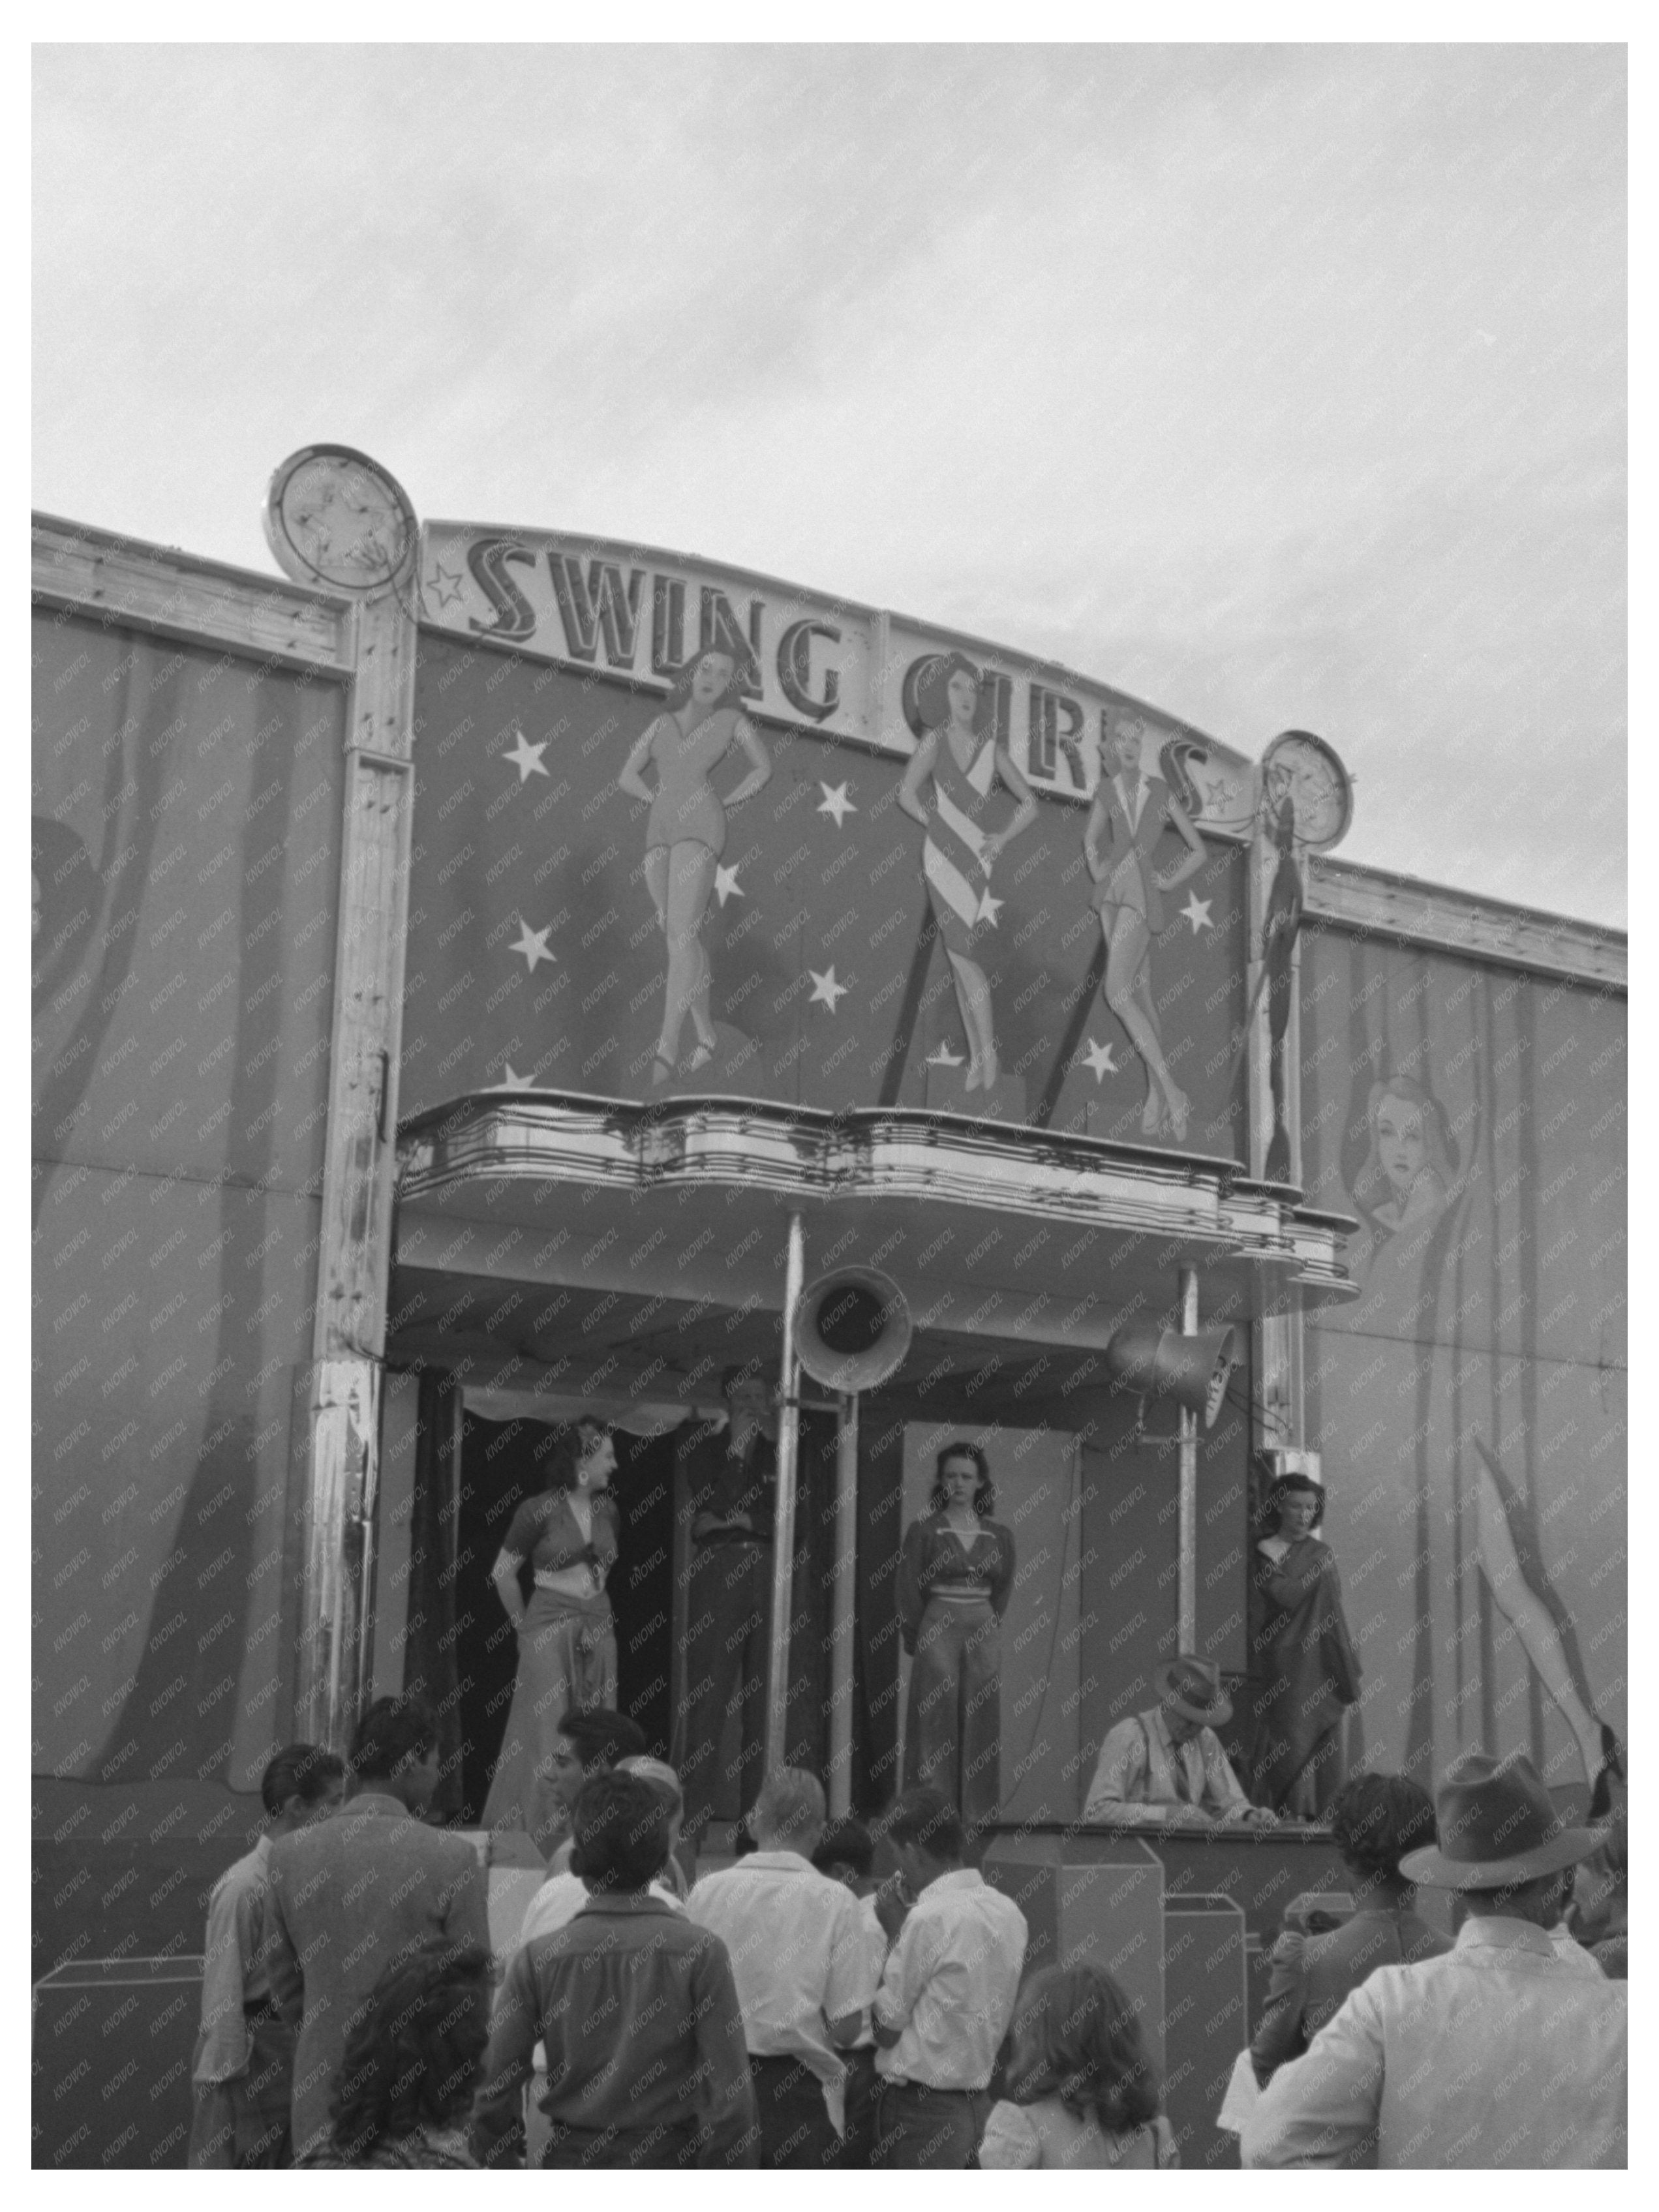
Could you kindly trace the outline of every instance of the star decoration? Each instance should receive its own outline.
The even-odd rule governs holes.
[[[1212,776],[1199,778],[1202,788],[1204,811],[1214,814],[1222,812],[1227,803],[1236,796],[1237,787],[1235,780],[1219,772]]]
[[[1210,917],[1211,901],[1200,901],[1194,891],[1190,893],[1188,902],[1180,910],[1183,917],[1188,920],[1195,937],[1203,929],[1214,927]]]
[[[534,1073],[526,1076],[517,1074],[510,1062],[504,1063],[503,1074],[499,1088],[513,1091],[527,1091],[535,1087],[536,1079]]]
[[[948,1041],[942,1041],[935,1053],[928,1056],[924,1065],[939,1066],[942,1068],[952,1068],[965,1065],[965,1055],[956,1055],[951,1050]]]
[[[984,922],[993,927],[997,927],[1000,908],[1006,902],[992,896],[988,887],[982,891],[975,916],[975,922]]]
[[[745,896],[738,884],[738,866],[726,867],[716,865],[714,890],[720,904],[722,909],[731,896],[741,897]]]
[[[1119,1072],[1113,1054],[1113,1048],[1109,1043],[1099,1044],[1091,1036],[1089,1040],[1089,1049],[1083,1056],[1084,1061],[1094,1074],[1098,1086],[1105,1073]]]
[[[517,918],[520,923],[520,937],[508,950],[526,958],[529,973],[533,974],[540,960],[556,963],[556,957],[549,948],[547,940],[550,934],[551,926],[539,931],[532,931],[520,915]]]
[[[462,596],[459,587],[461,580],[460,572],[447,572],[440,562],[436,566],[434,574],[428,579],[427,588],[429,592],[435,593],[437,607],[441,610],[453,601],[459,602]]]
[[[839,996],[847,994],[849,988],[837,983],[833,963],[823,975],[809,969],[814,987],[808,1004],[823,1002],[833,1014],[836,1011]]]
[[[528,744],[520,728],[514,723],[515,744],[500,756],[503,760],[513,763],[517,769],[521,787],[532,773],[550,776],[542,757],[549,740],[532,746]]]
[[[843,827],[845,814],[859,811],[848,796],[848,786],[845,781],[833,787],[821,781],[820,787],[824,795],[823,801],[815,811],[820,814],[831,816],[838,829]]]

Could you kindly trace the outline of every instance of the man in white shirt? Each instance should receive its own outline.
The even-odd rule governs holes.
[[[1231,1717],[1232,1709],[1214,1664],[1183,1654],[1158,1670],[1154,1679],[1161,1704],[1114,1725],[1103,1741],[1085,1807],[1084,1819],[1124,1819],[1166,1826],[1208,1826],[1215,1820],[1276,1825],[1272,1811],[1251,1805],[1240,1786],[1215,1730]]]
[[[957,2170],[970,2165],[988,2113],[987,2091],[998,2051],[1012,2020],[1026,1945],[1028,1927],[1018,1908],[963,1863],[967,1842],[960,1815],[939,1791],[921,1787],[902,1796],[886,1826],[909,1903],[894,1907],[890,1891],[878,1903],[885,1924],[897,1928],[873,2007],[878,2078],[877,2166],[887,2168]]]
[[[824,1826],[824,1794],[815,1778],[799,1770],[781,1769],[768,1777],[748,1820],[758,1848],[733,1866],[700,1879],[687,1901],[688,1916],[720,1937],[729,1954],[742,2012],[759,2116],[762,2167],[824,2169],[836,2162],[842,2133],[845,2067],[838,2051],[855,2040],[872,1995],[867,1948],[855,1898],[842,1884],[819,1873],[810,1862]]]
[[[1437,1796],[1438,1844],[1410,1853],[1400,1863],[1404,1878],[1461,1892],[1469,1913],[1452,1951],[1414,1965],[1382,1967],[1351,1994],[1303,2057],[1276,2072],[1242,2133],[1243,2165],[1460,2168],[1622,2168],[1627,2163],[1627,2014],[1624,1985],[1607,1981],[1593,1958],[1560,1949],[1550,1937],[1574,1864],[1599,1845],[1598,1831],[1565,1826],[1529,1759],[1468,1753],[1453,1764]]]

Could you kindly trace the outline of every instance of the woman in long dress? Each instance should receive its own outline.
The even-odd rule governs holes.
[[[1190,878],[1204,862],[1204,848],[1186,812],[1162,778],[1146,774],[1141,767],[1147,727],[1137,715],[1118,714],[1106,732],[1109,753],[1085,825],[1084,853],[1092,878],[1107,957],[1103,993],[1147,1069],[1148,1089],[1140,1128],[1147,1137],[1168,1132],[1179,1142],[1185,1139],[1190,1105],[1165,1065],[1150,970],[1150,944],[1165,926],[1161,896]],[[1160,873],[1152,867],[1153,856],[1165,826],[1173,827],[1188,848],[1180,860]]]
[[[924,731],[901,782],[897,804],[927,832],[922,850],[923,872],[933,916],[949,957],[969,1052],[964,1090],[994,1089],[1000,1073],[989,984],[975,954],[984,929],[991,925],[983,906],[995,858],[1036,818],[1036,802],[1025,780],[994,734],[979,730],[980,671],[961,653],[937,655],[917,686],[917,710]],[[1001,830],[988,831],[981,826],[998,775],[1018,801],[1014,812]]]
[[[928,1514],[910,1525],[902,1541],[897,1599],[904,1649],[913,1656],[906,1720],[905,1786],[931,1785],[957,1806],[969,1830],[995,1818],[1000,1807],[1000,1624],[1012,1594],[1017,1553],[1012,1531],[988,1517],[994,1509],[994,1494],[983,1451],[966,1442],[951,1444],[940,1454]]]
[[[614,1624],[605,1586],[618,1552],[619,1516],[605,1491],[617,1462],[611,1435],[595,1418],[584,1415],[576,1425],[574,1445],[562,1443],[556,1453],[550,1488],[518,1506],[491,1571],[497,1595],[518,1635],[518,1668],[507,1723],[483,1814],[486,1827],[526,1832],[544,1849],[559,1827],[563,1808],[551,1790],[549,1763],[559,1721],[573,1708],[616,1705],[617,1662]],[[526,1606],[519,1577],[528,1563],[534,1583]]]
[[[659,1087],[675,1074],[684,1020],[689,1012],[697,1040],[684,1072],[698,1073],[715,1057],[716,1036],[709,1005],[711,969],[700,934],[726,842],[726,811],[757,794],[770,779],[771,762],[765,746],[740,708],[733,654],[711,647],[680,672],[664,707],[632,747],[618,780],[623,793],[650,805],[643,872],[667,946],[667,973],[664,1013],[650,1080]],[[734,747],[748,757],[750,771],[721,801],[709,778]],[[647,763],[656,775],[654,789],[643,780]]]
[[[1315,1819],[1329,1804],[1343,1781],[1340,1732],[1346,1711],[1358,1698],[1359,1667],[1344,1615],[1340,1583],[1334,1555],[1312,1532],[1322,1522],[1324,1488],[1305,1475],[1290,1475],[1273,1485],[1266,1504],[1276,1527],[1256,1545],[1249,1594],[1249,1644],[1253,1682],[1247,1694],[1254,1729],[1251,1753],[1252,1794],[1256,1802],[1297,1818]]]

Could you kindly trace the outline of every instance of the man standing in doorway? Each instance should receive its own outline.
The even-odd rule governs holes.
[[[759,1787],[763,1755],[776,1461],[773,1396],[753,1364],[726,1369],[720,1383],[729,1417],[724,1429],[701,1424],[681,1448],[681,1462],[691,1516],[691,1549],[685,1662],[685,1741],[678,1765],[685,1797],[687,1829],[695,1838],[712,1818],[737,1820],[747,1808]],[[738,1738],[735,1767],[721,1759],[722,1739],[733,1716]]]

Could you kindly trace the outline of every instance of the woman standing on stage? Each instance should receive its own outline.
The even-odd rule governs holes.
[[[668,967],[663,1019],[650,1080],[659,1087],[675,1075],[684,1019],[690,1013],[697,1039],[684,1073],[696,1073],[713,1061],[718,1043],[709,1006],[711,969],[700,935],[726,839],[726,810],[740,805],[763,789],[772,774],[769,754],[740,707],[733,653],[711,647],[684,667],[659,712],[633,746],[618,779],[623,792],[650,805],[643,873],[666,942]],[[751,769],[721,802],[708,779],[735,745],[748,757]],[[657,774],[654,791],[642,778],[647,761]]]
[[[519,1639],[518,1670],[507,1727],[483,1814],[486,1827],[523,1831],[538,1839],[556,1830],[561,1813],[546,1771],[558,1723],[573,1707],[616,1706],[617,1659],[613,1619],[604,1588],[618,1552],[619,1516],[605,1489],[617,1462],[611,1437],[597,1418],[585,1414],[576,1424],[574,1442],[562,1441],[555,1454],[550,1487],[518,1507],[490,1574]],[[526,1561],[532,1569],[533,1589],[527,1607],[522,1600],[519,1576]]]
[[[985,1454],[972,1443],[958,1441],[940,1452],[928,1514],[907,1529],[901,1558],[898,1600],[904,1649],[913,1656],[906,1723],[905,1788],[931,1784],[957,1805],[969,1830],[994,1819],[1000,1808],[1000,1623],[1012,1593],[1017,1554],[1012,1531],[989,1518],[996,1503]]]
[[[985,927],[992,926],[983,908],[994,862],[1001,851],[1037,818],[1036,799],[1004,746],[977,727],[981,690],[979,670],[961,653],[936,655],[917,686],[916,706],[924,732],[902,779],[897,804],[927,831],[921,863],[934,919],[949,957],[969,1051],[964,1091],[994,1089],[1000,1072],[989,984],[975,955]],[[1019,803],[1002,830],[988,833],[981,825],[999,775]],[[921,795],[931,784],[931,805]]]
[[[1187,814],[1162,778],[1146,774],[1142,765],[1146,726],[1139,716],[1121,713],[1111,720],[1099,784],[1086,823],[1083,848],[1096,894],[1107,959],[1103,994],[1146,1068],[1148,1086],[1140,1131],[1148,1137],[1169,1132],[1179,1144],[1186,1136],[1190,1102],[1176,1084],[1165,1063],[1150,971],[1151,942],[1164,926],[1161,896],[1189,878],[1204,862],[1204,848]],[[1189,849],[1175,866],[1161,873],[1154,872],[1152,859],[1165,825],[1174,828]]]
[[[1253,1729],[1249,1753],[1252,1795],[1257,1803],[1296,1818],[1316,1819],[1331,1802],[1342,1782],[1341,1731],[1346,1710],[1358,1699],[1360,1668],[1344,1616],[1340,1583],[1334,1554],[1313,1532],[1322,1524],[1326,1496],[1322,1486],[1299,1473],[1274,1482],[1265,1504],[1274,1530],[1257,1542],[1249,1590],[1249,1618],[1251,1684],[1247,1694]]]

